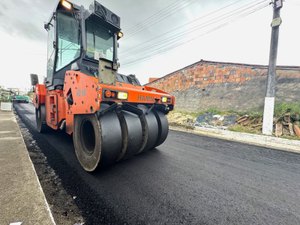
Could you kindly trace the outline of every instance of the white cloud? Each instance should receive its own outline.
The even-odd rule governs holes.
[[[201,59],[242,63],[268,64],[268,60],[271,30],[270,25],[272,17],[272,10],[271,6],[252,15],[234,22],[222,28],[163,54],[153,55],[152,59],[142,62],[137,61],[136,64],[127,67],[122,66],[120,72],[127,74],[136,74],[142,83],[146,83],[149,77],[159,77],[195,62]],[[2,71],[0,78],[0,84],[9,87],[30,87],[29,74],[34,73],[40,74],[40,79],[46,74],[46,33],[43,28],[43,23],[47,21],[57,1],[53,0],[46,1],[42,0],[13,0],[0,2],[0,45],[1,51],[0,60]],[[232,1],[195,1],[190,6],[178,11],[173,15],[146,29],[130,38],[126,38],[126,32],[128,28],[152,15],[152,14],[176,1],[174,0],[159,1],[161,0],[145,1],[127,0],[120,1],[114,0],[101,0],[102,3],[116,13],[121,16],[122,24],[124,28],[125,38],[120,42],[121,52],[125,52],[137,45],[166,31],[195,19]],[[299,57],[300,47],[300,34],[297,29],[300,18],[299,10],[300,6],[296,0],[290,0],[284,4],[282,11],[283,22],[280,32],[278,64],[287,65],[300,65]],[[131,57],[143,57],[144,51],[127,56],[121,57],[121,65]],[[204,30],[184,36],[184,41],[201,34]],[[74,3],[88,7],[90,1],[78,0]],[[251,0],[241,0],[241,2],[248,2]]]

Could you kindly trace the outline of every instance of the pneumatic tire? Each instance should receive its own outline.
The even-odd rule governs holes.
[[[75,153],[79,162],[84,169],[89,172],[95,171],[98,166],[100,162],[101,154],[101,127],[98,119],[95,114],[91,114],[87,115],[75,115],[74,122],[73,142],[74,142]]]
[[[36,117],[36,121],[37,129],[39,133],[43,133],[47,132],[48,128],[49,128],[46,123],[46,112],[45,105],[41,105],[40,107],[35,110]]]

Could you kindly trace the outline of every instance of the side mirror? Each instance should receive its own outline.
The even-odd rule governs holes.
[[[30,74],[31,81],[31,85],[34,86],[39,83],[38,76],[39,75],[34,74]]]
[[[45,23],[47,24],[44,24],[44,29],[48,31],[49,29],[49,23]]]

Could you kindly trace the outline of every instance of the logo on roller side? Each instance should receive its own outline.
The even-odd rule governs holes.
[[[76,96],[80,97],[81,96],[86,96],[86,89],[78,89],[76,92]]]
[[[153,102],[156,100],[154,98],[150,96],[138,95],[138,100],[140,101],[144,101]]]

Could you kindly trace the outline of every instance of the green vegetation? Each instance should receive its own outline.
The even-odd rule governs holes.
[[[193,127],[197,117],[206,113],[210,113],[214,115],[228,116],[235,115],[237,116],[237,120],[236,124],[229,126],[228,130],[237,132],[241,132],[255,134],[261,134],[262,126],[263,111],[260,109],[255,109],[244,112],[232,111],[234,110],[227,111],[223,111],[216,108],[211,108],[201,111],[196,112],[192,112],[182,111],[177,110],[170,112],[168,117],[170,122],[175,125],[186,126],[191,126]],[[275,105],[274,116],[277,120],[282,121],[283,117],[286,113],[290,113],[292,119],[295,118],[295,115],[300,114],[300,101],[295,103],[278,103]],[[299,140],[299,138],[295,136],[292,136],[284,134],[282,137],[294,140]],[[293,119],[291,123],[294,123]]]
[[[296,114],[300,114],[300,102],[296,102],[298,103],[280,103],[275,105],[275,116],[278,117],[282,116],[286,113],[289,112],[291,115]]]
[[[263,111],[261,110],[255,109],[247,111],[243,111],[245,112],[231,110],[225,111],[215,108],[209,108],[209,109],[201,111],[195,112],[191,112],[179,110],[175,110],[175,112],[180,113],[184,115],[189,115],[195,117],[197,117],[206,113],[211,113],[215,115],[230,115],[234,114],[240,116],[247,115],[251,118],[262,118],[263,116]],[[285,113],[289,112],[292,114],[300,114],[300,101],[296,103],[277,103],[275,106],[274,115],[277,117],[283,116]]]
[[[206,113],[211,113],[215,115],[228,115],[236,113],[237,112],[226,111],[222,111],[216,108],[209,108],[209,109],[201,111],[195,112],[191,112],[180,110],[175,110],[172,112],[179,113],[185,115],[187,115],[197,118],[197,117]]]
[[[244,126],[239,124],[235,124],[235,125],[228,127],[228,130],[237,132],[248,133],[254,134],[258,134],[262,133],[260,131],[260,129],[256,129],[248,126]]]
[[[0,89],[0,102],[11,102],[12,98],[11,100],[11,93],[9,91],[2,89]]]

